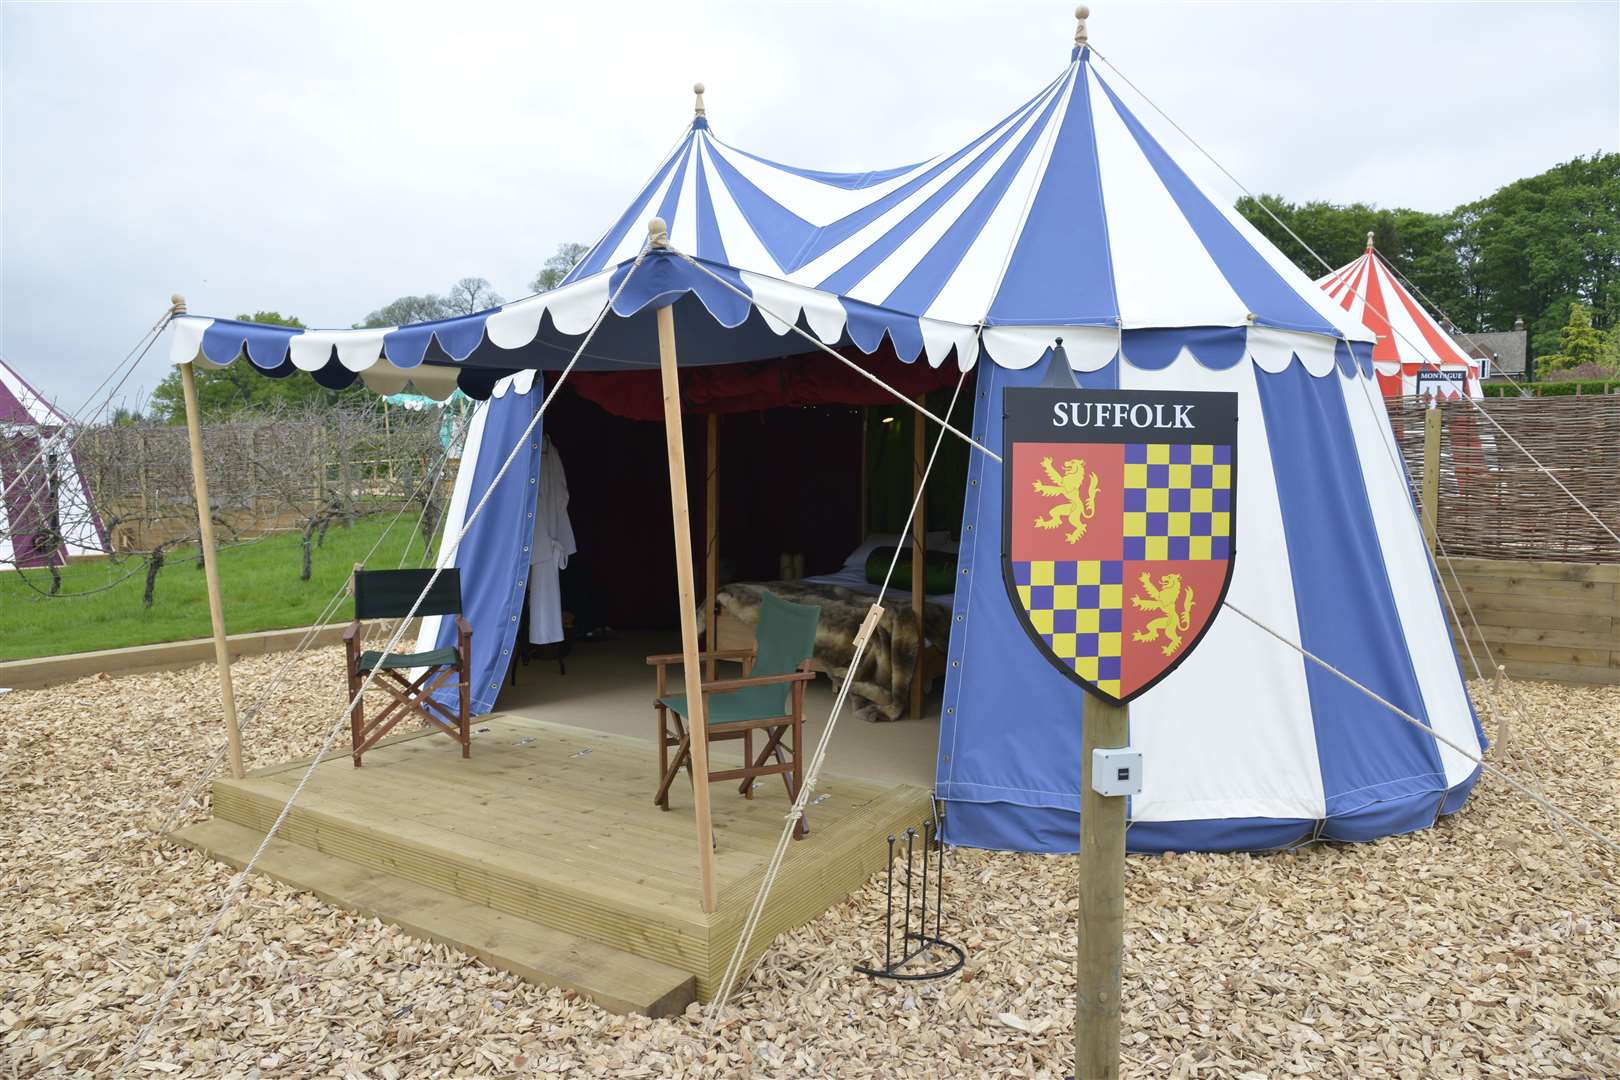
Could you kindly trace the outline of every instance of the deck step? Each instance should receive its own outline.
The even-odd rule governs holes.
[[[692,974],[456,897],[421,884],[338,859],[301,844],[276,839],[254,868],[272,878],[316,895],[335,906],[397,926],[413,936],[458,948],[486,963],[538,985],[576,991],[607,1011],[660,1017],[680,1014],[696,997],[695,978]],[[218,818],[172,833],[172,839],[238,869],[247,864],[264,833]]]

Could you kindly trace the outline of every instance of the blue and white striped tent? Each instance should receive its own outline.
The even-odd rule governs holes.
[[[653,310],[673,303],[682,365],[767,360],[808,352],[790,321],[830,345],[932,364],[978,365],[974,438],[999,446],[1002,390],[1036,383],[1058,336],[1080,383],[1097,388],[1232,390],[1240,395],[1241,523],[1231,601],[1463,746],[1482,746],[1370,362],[1372,338],[1157,141],[1083,46],[1055,81],[964,147],[911,166],[863,173],[828,173],[776,164],[719,140],[700,109],[685,136],[560,288],[471,316],[381,330],[306,331],[192,317],[177,322],[176,359],[226,364],[241,356],[272,375],[306,370],[324,384],[446,395],[455,387],[492,402],[475,417],[447,523],[456,530],[484,491],[537,405],[537,373],[562,367],[644,246],[650,217],[665,220],[674,252],[654,251],[629,280],[580,366],[604,372],[657,366]],[[1242,620],[1226,613],[1178,672],[1132,704],[1132,740],[1148,760],[1144,792],[1133,800],[1130,846],[1137,850],[1267,848],[1311,837],[1356,840],[1419,828],[1460,807],[1477,775],[1472,763]],[[937,769],[937,794],[950,804],[948,839],[969,845],[1071,851],[1077,841],[1081,692],[1034,653],[1000,582],[1000,470],[974,454],[966,500]],[[527,567],[525,523],[541,458],[536,435],[460,550],[466,604],[482,643],[476,706],[491,708],[514,637]]]

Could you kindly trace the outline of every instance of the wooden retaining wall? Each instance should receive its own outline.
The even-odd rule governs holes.
[[[1620,685],[1620,564],[1454,558],[1456,581],[1442,560],[1440,571],[1481,666],[1488,666],[1480,645],[1482,636],[1498,662],[1506,665],[1510,676],[1590,684]],[[1478,623],[1477,632],[1461,600],[1459,581]],[[1473,671],[1460,640],[1456,643],[1465,671],[1472,678]]]

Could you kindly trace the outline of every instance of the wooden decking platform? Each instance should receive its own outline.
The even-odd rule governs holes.
[[[358,771],[345,753],[332,755],[320,764],[260,865],[267,874],[430,939],[456,945],[494,965],[539,983],[575,989],[613,1010],[666,1014],[714,993],[786,817],[787,799],[782,785],[761,783],[754,800],[741,798],[733,784],[713,784],[718,908],[712,915],[701,911],[690,787],[677,784],[667,814],[652,805],[658,757],[654,743],[514,715],[496,714],[478,721],[471,759],[463,760],[453,741],[429,732],[398,737],[368,752]],[[824,777],[810,814],[811,836],[792,845],[753,944],[755,956],[777,935],[812,919],[865,882],[884,863],[884,837],[922,821],[930,807],[923,790]],[[305,759],[214,782],[214,820],[177,832],[176,839],[238,866],[244,864],[309,764]]]

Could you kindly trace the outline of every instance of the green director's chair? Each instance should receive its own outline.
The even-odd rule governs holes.
[[[470,703],[471,629],[464,617],[458,569],[443,569],[415,611],[416,617],[455,615],[457,644],[418,653],[395,653],[384,658],[379,650],[360,651],[362,621],[374,619],[397,619],[407,616],[434,574],[432,570],[365,571],[357,567],[353,576],[355,619],[343,633],[350,698],[354,700],[351,718],[353,766],[361,767],[363,753],[374,747],[401,720],[413,714],[460,743],[463,758],[470,757]],[[377,716],[367,721],[363,701],[355,698],[365,678],[375,668],[378,674],[371,684],[384,690],[393,698]],[[454,713],[432,696],[434,691],[453,686],[458,690],[458,710]],[[407,674],[416,667],[425,669],[414,681]]]
[[[820,613],[819,606],[791,603],[764,592],[753,649],[703,651],[699,660],[735,660],[743,664],[743,677],[702,682],[708,743],[740,739],[743,743],[743,768],[709,771],[708,781],[741,779],[740,793],[751,799],[754,781],[761,776],[781,774],[790,800],[796,799],[803,781],[803,705],[806,684],[816,677],[807,667],[813,653]],[[654,705],[659,717],[660,784],[653,802],[664,810],[669,810],[669,789],[682,767],[691,775],[689,711],[685,694],[667,694],[669,666],[682,664],[682,654],[647,656],[647,664],[657,667],[657,695]],[[808,823],[801,815],[795,831],[795,839],[808,835]],[[756,756],[753,751],[753,736],[758,730],[766,743]]]

